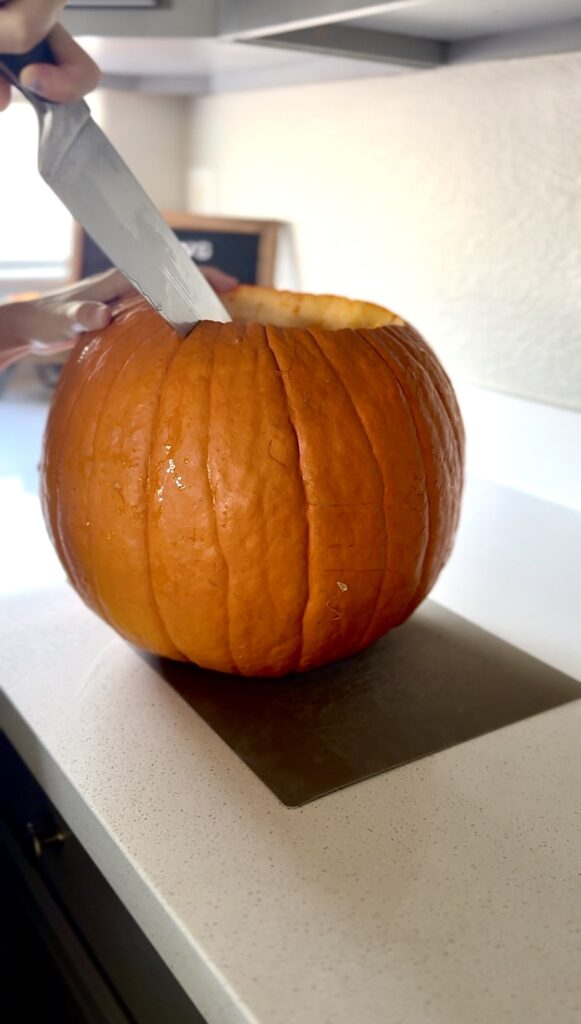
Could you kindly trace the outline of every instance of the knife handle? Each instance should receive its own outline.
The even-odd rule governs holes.
[[[32,64],[41,63],[54,65],[57,63],[47,38],[40,42],[31,50],[24,54],[0,54],[0,72],[4,73],[16,87],[21,88],[19,78],[21,71],[26,67]]]

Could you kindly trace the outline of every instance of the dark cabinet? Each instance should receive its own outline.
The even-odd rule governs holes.
[[[202,1017],[162,960],[5,737],[0,735],[1,820],[0,857],[2,971],[2,1019],[11,1024],[42,1014],[41,1020],[64,1024],[205,1024]]]

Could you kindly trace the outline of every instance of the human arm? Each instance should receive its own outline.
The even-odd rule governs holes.
[[[76,284],[30,300],[8,302],[0,305],[0,372],[12,364],[33,355],[53,355],[71,348],[81,333],[103,329],[112,320],[111,304],[134,290],[119,271],[113,270],[86,279]],[[217,293],[228,291],[237,284],[236,279],[217,268],[208,267],[201,270]]]

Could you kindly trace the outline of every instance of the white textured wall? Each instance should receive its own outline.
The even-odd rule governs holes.
[[[391,304],[424,331],[456,378],[569,407],[581,408],[581,56],[569,55],[448,68],[416,74],[215,96],[191,101],[189,167],[190,201],[209,212],[272,217],[290,221],[294,227],[300,284],[307,289],[336,291]]]
[[[185,200],[188,106],[186,99],[169,96],[160,96],[113,90],[102,90],[98,95],[98,108],[96,115],[101,126],[128,164],[154,202],[162,209],[183,209]]]

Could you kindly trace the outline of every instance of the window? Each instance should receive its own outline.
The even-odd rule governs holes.
[[[72,220],[69,213],[40,177],[37,166],[38,131],[36,115],[33,109],[26,101],[16,99],[0,117],[0,280],[51,279],[65,278],[68,274],[72,242]]]

